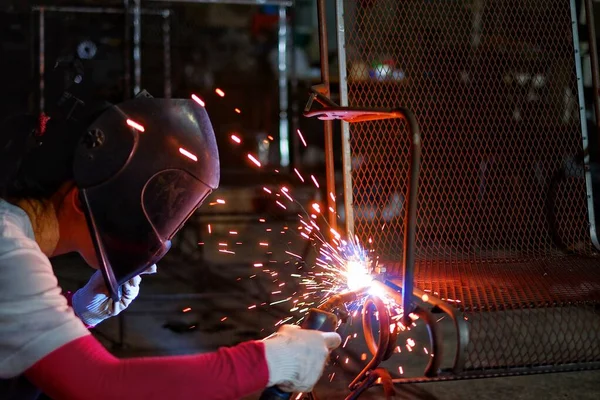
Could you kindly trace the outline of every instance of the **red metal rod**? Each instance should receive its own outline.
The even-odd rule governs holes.
[[[337,220],[336,203],[333,198],[336,198],[335,179],[334,160],[333,137],[333,125],[332,121],[324,121],[325,150],[326,176],[326,194],[328,209],[328,222],[331,228],[337,230]],[[322,88],[321,94],[328,98],[330,97],[329,59],[326,17],[326,4],[325,0],[317,0],[317,4],[319,35],[320,61]]]

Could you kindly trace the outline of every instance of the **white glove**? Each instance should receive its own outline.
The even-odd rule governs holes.
[[[142,274],[152,274],[156,273],[156,265],[153,265],[139,275],[134,277],[122,285],[121,289],[122,295],[118,302],[115,303],[108,293],[101,271],[95,272],[85,286],[75,292],[72,298],[72,306],[75,313],[89,328],[97,325],[104,320],[117,315],[129,306],[130,303],[137,297]]]
[[[322,374],[324,366],[330,351],[338,347],[341,343],[341,337],[335,332],[324,332],[302,329],[295,325],[283,325],[278,332],[263,340],[269,373],[269,380],[268,387],[275,385],[288,392],[310,392]]]

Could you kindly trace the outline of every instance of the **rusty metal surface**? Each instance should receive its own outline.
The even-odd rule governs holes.
[[[436,292],[466,313],[471,331],[466,368],[473,370],[600,361],[600,264],[591,240],[573,40],[570,0],[482,0],[439,2],[380,0],[345,1],[344,13],[349,106],[406,107],[415,112],[423,135],[423,154],[418,206],[416,287]],[[396,261],[401,259],[408,164],[406,128],[401,121],[378,121],[350,125],[354,230],[362,242],[373,248],[390,272],[397,274],[402,270]]]

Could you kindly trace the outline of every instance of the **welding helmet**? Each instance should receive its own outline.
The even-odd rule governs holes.
[[[170,240],[211,191],[218,187],[220,173],[218,152],[214,132],[206,110],[192,100],[180,99],[162,99],[140,96],[134,99],[105,109],[87,127],[76,148],[73,161],[73,173],[104,277],[113,298],[119,298],[119,286],[161,259],[170,248]]]

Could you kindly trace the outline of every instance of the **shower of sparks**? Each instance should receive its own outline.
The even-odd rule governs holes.
[[[261,167],[261,163],[251,154],[248,154],[247,156],[256,166]]]
[[[196,95],[194,94],[192,94],[191,97],[194,101],[200,105],[200,106],[205,107],[205,102]]]
[[[283,324],[301,324],[308,310],[323,305],[331,296],[351,290],[367,288],[370,295],[378,296],[384,301],[392,319],[390,332],[409,331],[412,326],[402,326],[403,309],[384,293],[376,291],[377,285],[370,286],[373,280],[372,271],[378,266],[378,257],[362,245],[357,237],[347,237],[329,226],[324,213],[328,210],[335,215],[335,208],[323,204],[337,199],[333,192],[326,193],[330,198],[309,200],[295,193],[295,187],[289,182],[271,182],[261,190],[262,195],[278,208],[286,210],[284,215],[296,218],[294,223],[284,222],[278,218],[282,211],[275,211],[277,218],[254,218],[251,223],[262,223],[266,225],[258,230],[260,236],[233,243],[235,239],[241,240],[246,231],[235,227],[215,231],[210,243],[225,257],[236,254],[233,249],[244,255],[246,246],[250,246],[257,252],[256,257],[245,264],[247,269],[234,280],[240,282],[245,281],[265,285],[265,291],[270,297],[263,302],[245,303],[246,312],[252,312],[275,306],[282,317],[277,322],[273,321],[263,330],[276,330]],[[364,297],[346,305],[352,318],[360,318]],[[295,176],[303,183],[312,181],[316,188],[321,188],[316,177],[307,173],[304,178],[301,169],[293,168]],[[241,132],[229,133],[229,145],[233,147],[242,144]],[[269,169],[268,165],[263,166],[255,154],[245,153],[246,157],[257,167],[265,171]],[[409,352],[421,348],[411,339],[404,344]],[[357,337],[356,333],[345,337],[343,348],[352,343]],[[299,129],[297,133],[305,148],[307,144]],[[205,103],[193,94],[192,98],[203,107]],[[215,204],[225,204],[225,200],[215,198]],[[306,249],[317,252],[316,259],[312,253],[309,257]],[[369,237],[367,247],[373,248],[373,240]],[[344,357],[337,362],[349,363],[349,359]],[[222,97],[226,94],[217,88],[216,93]],[[360,358],[364,361],[368,358],[365,352]],[[212,234],[212,226],[208,224],[208,233]],[[223,316],[219,321],[224,322],[229,317]],[[401,352],[400,346],[396,346],[396,352]],[[267,140],[274,141],[273,137],[269,135]],[[379,318],[374,312],[372,318]],[[271,169],[270,173],[280,171]],[[422,349],[428,355],[427,348]],[[399,373],[404,374],[400,366]],[[336,377],[334,372],[330,379]]]
[[[305,148],[306,146],[307,148],[307,144],[300,130],[298,129],[297,128],[297,133]]]

